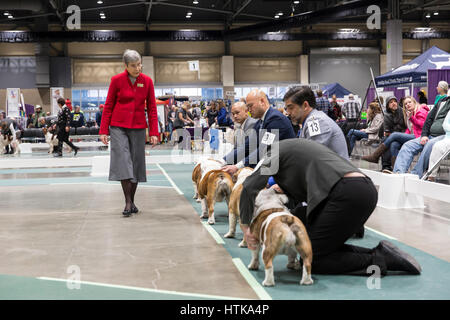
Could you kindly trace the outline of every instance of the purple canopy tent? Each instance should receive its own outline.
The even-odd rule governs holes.
[[[433,104],[435,100],[435,98],[437,94],[436,88],[440,80],[441,81],[445,81],[450,84],[450,69],[436,69],[434,70],[428,70],[428,94],[427,98],[428,100],[428,104]]]

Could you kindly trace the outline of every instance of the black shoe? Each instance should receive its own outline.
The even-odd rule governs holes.
[[[124,210],[122,213],[124,217],[130,217],[132,213],[132,210]]]
[[[133,204],[131,210],[130,209],[131,213],[135,213],[135,214],[139,212],[138,208]]]
[[[74,151],[74,156],[76,156],[79,150],[79,148],[75,148]]]
[[[387,269],[393,271],[404,271],[418,276],[421,272],[421,268],[418,262],[412,256],[405,252],[401,250],[393,244],[386,240],[382,240],[376,248],[376,250],[381,253],[384,258],[386,262]]]
[[[359,238],[360,239],[364,237],[365,229],[363,225],[354,235],[353,237],[355,238]]]

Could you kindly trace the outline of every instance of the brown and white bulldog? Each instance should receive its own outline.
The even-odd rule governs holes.
[[[296,259],[298,251],[303,261],[302,279],[299,284],[306,285],[314,284],[311,276],[312,252],[312,246],[306,230],[301,220],[290,213],[288,209],[284,204],[288,202],[287,195],[276,193],[274,188],[261,190],[255,200],[255,205],[254,218],[250,226],[250,230],[254,237],[258,239],[260,244],[256,250],[252,250],[252,260],[248,268],[256,271],[259,267],[259,251],[262,245],[262,256],[265,267],[265,278],[262,284],[265,286],[275,286],[273,266],[273,260],[276,255],[281,254],[288,256],[288,261],[287,268],[297,270],[301,267]]]
[[[214,170],[218,170],[222,168],[225,164],[225,163],[222,159],[202,158],[196,165],[192,173],[192,181],[194,189],[194,194],[193,198],[197,200],[197,202],[201,202],[198,196],[198,188],[200,183],[202,179],[209,171]]]
[[[229,210],[229,232],[223,236],[229,238],[234,238],[235,236],[237,220],[239,219],[240,213],[239,209],[241,193],[243,188],[243,183],[247,177],[251,175],[253,171],[253,169],[249,167],[245,167],[238,170],[233,176],[233,182],[235,183],[230,197]],[[239,243],[239,247],[247,247],[246,243],[245,238]]]
[[[229,206],[230,197],[233,187],[233,183],[231,175],[219,169],[220,170],[214,170],[207,172],[205,176],[202,178],[198,187],[198,195],[201,201],[202,209],[202,214],[201,218],[208,218],[208,224],[215,224],[214,211],[214,207],[216,202],[221,202],[225,200]]]

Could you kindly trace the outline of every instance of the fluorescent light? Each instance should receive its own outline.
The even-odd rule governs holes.
[[[186,15],[186,18],[190,19],[191,17],[191,15]]]
[[[299,4],[301,2],[299,1],[294,1],[294,4]]]
[[[422,32],[434,32],[434,29],[433,28],[425,27],[418,27],[414,29],[413,28],[413,32],[419,33]]]
[[[11,15],[8,16],[9,19],[13,19],[13,16]]]
[[[4,12],[4,16],[9,16],[11,14],[8,12]]]
[[[359,33],[360,31],[360,29],[346,28],[341,28],[340,30],[339,28],[339,33]]]
[[[199,2],[200,1],[194,0],[193,3],[194,4],[198,4]]]
[[[103,1],[99,0],[98,2],[97,0],[97,4],[103,4]]]
[[[281,12],[277,13],[278,16],[282,16],[283,14],[283,12]]]
[[[434,15],[438,15],[440,13],[438,12],[434,12]]]
[[[279,19],[279,15],[275,15],[275,19]]]
[[[430,18],[431,17],[430,13],[427,13],[426,18]]]

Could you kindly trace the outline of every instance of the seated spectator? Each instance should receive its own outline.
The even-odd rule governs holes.
[[[330,103],[326,97],[324,96],[321,90],[318,90],[317,92],[316,105],[316,110],[321,111],[328,115],[330,108],[331,108]]]
[[[33,121],[33,126],[34,128],[38,128],[39,127],[38,122],[39,122],[39,118],[44,117],[45,117],[45,113],[40,105],[36,105],[35,110]]]
[[[46,112],[46,117],[52,116],[51,115],[51,113],[50,112]]]
[[[349,144],[350,142],[349,149],[349,156],[351,155],[352,151],[357,140],[360,140],[364,138],[370,141],[379,140],[379,130],[383,123],[383,117],[381,108],[378,103],[371,103],[369,106],[367,118],[368,123],[368,127],[364,129],[358,130],[352,129],[348,132]]]
[[[101,126],[101,122],[103,111],[105,105],[104,104],[100,104],[99,107],[99,111],[97,111],[95,116],[96,118],[96,126],[100,127]]]
[[[34,123],[35,114],[33,113],[34,114],[29,114],[27,117],[26,128],[34,128],[33,121]]]
[[[84,114],[79,105],[77,105],[76,107],[75,105],[75,110],[71,112],[71,115],[70,126],[75,128],[84,127],[85,127],[85,119]]]
[[[47,127],[46,118],[44,117],[40,117],[38,121],[37,128],[45,128]]]
[[[421,104],[427,104],[427,98],[425,92],[422,90],[421,90],[418,92],[419,104],[423,105]]]
[[[406,173],[410,166],[415,155],[421,152],[421,154],[417,163],[411,172],[412,173],[422,177],[424,172],[428,167],[430,155],[433,147],[435,143],[445,138],[445,132],[443,128],[443,123],[446,116],[450,109],[450,97],[445,97],[438,101],[438,105],[435,105],[428,114],[422,130],[421,137],[416,138],[405,143],[402,147],[397,157],[394,168],[394,173]]]
[[[446,97],[447,97],[447,93],[449,88],[448,83],[445,81],[440,81],[436,89],[438,94],[435,99],[434,105],[436,105],[438,102],[440,100]]]
[[[431,170],[444,155],[449,152],[450,148],[450,110],[443,122],[443,128],[445,131],[445,137],[443,140],[436,142],[432,149],[430,156],[429,165],[428,170]],[[438,168],[437,166],[431,173],[428,178],[429,181],[436,181],[436,175]]]
[[[389,135],[371,155],[362,157],[362,160],[365,160],[369,162],[378,163],[379,158],[388,150],[390,151],[391,161],[392,168],[394,166],[395,160],[403,144],[412,139],[420,137],[429,109],[427,105],[420,105],[412,96],[407,96],[404,100],[405,107],[403,110],[404,118],[407,128],[404,133],[398,132],[394,132]]]
[[[383,141],[388,138],[391,133],[395,132],[399,132],[404,133],[406,129],[406,126],[403,114],[403,109],[399,107],[398,101],[395,96],[389,96],[386,101],[384,119],[384,136]],[[392,160],[392,156],[389,148],[382,156],[382,170],[391,171],[393,170]]]

